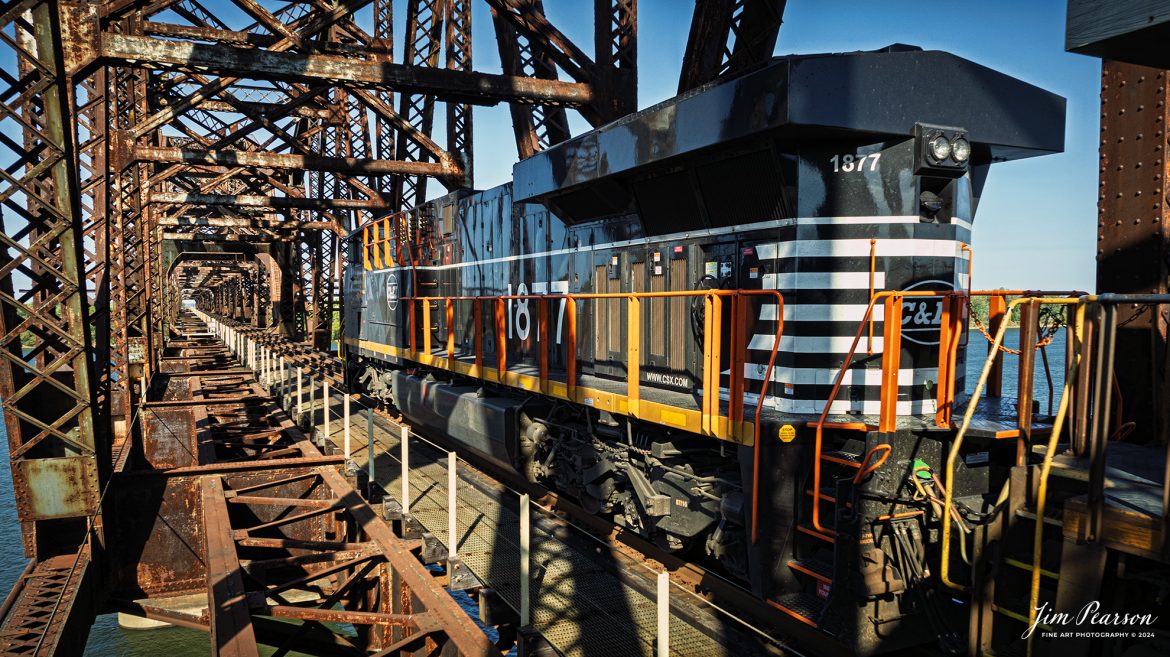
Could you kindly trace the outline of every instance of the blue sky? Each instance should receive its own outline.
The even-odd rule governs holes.
[[[1040,86],[1067,98],[1066,153],[993,165],[975,221],[973,245],[975,251],[974,282],[975,288],[1095,289],[1094,261],[1100,60],[1064,52],[1065,2],[1058,0],[1027,1],[891,0],[789,0],[775,54],[872,50],[896,42],[946,50]],[[639,108],[674,96],[693,5],[685,0],[639,0]],[[516,157],[506,107],[476,109],[476,186],[483,188],[507,181]],[[592,3],[579,0],[544,0],[549,19],[586,51],[592,52]],[[487,6],[476,2],[473,18],[476,69],[499,70]],[[575,135],[588,127],[578,119],[573,125]]]

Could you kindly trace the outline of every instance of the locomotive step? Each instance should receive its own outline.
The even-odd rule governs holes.
[[[818,531],[809,523],[805,523],[797,526],[797,530],[800,532],[831,544],[835,542],[835,539],[831,536]]]
[[[1004,558],[1003,563],[1009,566],[1031,573],[1033,567],[1031,563],[1011,558]],[[1059,580],[1059,573],[1046,569],[1042,567],[1040,571],[1042,577],[1044,577],[1055,580]]]
[[[792,570],[812,578],[824,584],[832,584],[832,564],[816,557],[807,557],[807,558],[791,560],[787,562],[788,567]]]
[[[866,432],[878,430],[878,426],[859,422],[825,422],[822,426],[826,429],[831,429],[857,431]],[[809,421],[805,425],[810,428],[814,428],[819,424],[815,421]]]
[[[822,487],[820,490],[820,501],[823,503],[828,503],[835,504],[837,501],[835,496],[836,492],[834,487]],[[805,494],[810,497],[814,494],[812,489],[806,489]],[[845,505],[848,508],[852,507],[852,502],[846,502]]]
[[[775,600],[769,600],[769,603],[781,611],[812,627],[817,627],[819,618],[824,608],[824,602],[813,594],[802,592],[797,592],[784,595]]]
[[[1026,509],[1019,509],[1015,512],[1017,517],[1035,521],[1037,516],[1034,510]],[[1046,513],[1043,519],[1045,524],[1057,527],[1063,527],[1063,522],[1062,518],[1054,517]],[[1050,504],[1048,511],[1053,511],[1060,512],[1060,509],[1052,509]]]
[[[823,452],[820,459],[848,467],[859,468],[861,465],[862,455],[857,453],[843,450],[836,450],[838,451]]]

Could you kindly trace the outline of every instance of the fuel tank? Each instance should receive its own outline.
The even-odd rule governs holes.
[[[392,394],[395,405],[409,420],[431,431],[443,433],[484,458],[503,468],[516,470],[520,426],[519,419],[524,401],[515,397],[489,396],[482,387],[470,385],[457,385],[399,371],[393,373]]]

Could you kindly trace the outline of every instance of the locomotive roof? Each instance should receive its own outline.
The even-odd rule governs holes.
[[[865,137],[911,137],[916,121],[965,128],[973,145],[972,164],[977,165],[1064,151],[1065,99],[1031,84],[946,52],[896,45],[878,51],[775,57],[766,65],[732,79],[718,81],[670,99],[552,147],[516,164],[513,171],[515,200],[535,200],[595,184],[607,185],[606,178],[662,166],[767,136],[793,142]]]

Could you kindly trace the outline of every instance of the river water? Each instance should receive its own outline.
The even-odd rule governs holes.
[[[194,657],[211,654],[207,634],[182,628],[169,628],[146,631],[124,630],[118,627],[115,614],[99,617],[91,631],[85,655],[92,657]],[[5,528],[0,533],[0,596],[8,592],[26,564],[23,554],[8,462],[8,443],[4,424],[0,421],[0,462],[6,465],[0,468],[0,528]],[[988,343],[978,332],[971,334],[968,350],[967,375],[968,386],[974,386],[986,357]],[[1063,381],[1064,332],[1060,332],[1048,348],[1057,402]],[[1016,357],[1006,357],[1004,371],[1004,394],[1011,397],[1017,377]],[[1039,356],[1037,357],[1036,374],[1036,396],[1044,412],[1048,396],[1048,389]],[[1010,328],[1004,342],[1014,348],[1018,342],[1018,331]],[[262,654],[272,653],[262,649]]]

